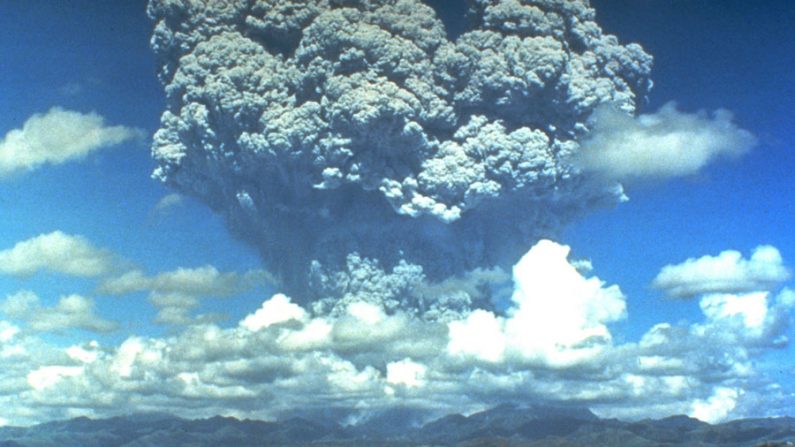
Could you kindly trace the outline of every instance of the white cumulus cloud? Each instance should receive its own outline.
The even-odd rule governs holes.
[[[738,293],[755,291],[770,290],[790,278],[790,271],[785,267],[781,254],[774,246],[758,246],[749,259],[744,259],[739,251],[727,250],[716,256],[706,256],[688,259],[682,263],[663,267],[652,283],[654,287],[664,290],[669,296],[677,298],[691,298],[695,296],[712,293]]]
[[[694,403],[691,412],[691,416],[706,422],[711,423],[722,422],[735,407],[737,403],[737,399],[741,394],[741,390],[731,388],[719,387],[707,400],[700,400]]]
[[[415,362],[408,358],[387,364],[386,369],[386,381],[391,384],[396,385],[403,385],[410,388],[416,387],[420,387],[424,384],[424,380],[427,369],[424,365]]]
[[[448,324],[450,340],[447,349],[452,355],[470,355],[489,362],[499,362],[503,360],[506,347],[506,337],[504,331],[504,321],[493,313],[478,308],[464,319],[453,321]]]
[[[55,107],[43,114],[34,114],[23,124],[22,128],[9,131],[0,142],[0,178],[22,171],[33,170],[45,164],[57,164],[84,157],[90,153],[105,147],[116,145],[128,140],[143,136],[143,130],[122,126],[107,126],[103,117],[95,113],[86,114]]]
[[[83,367],[55,366],[44,366],[28,374],[27,380],[31,387],[36,390],[41,390],[52,387],[65,378],[78,376],[83,374]]]
[[[744,327],[750,330],[757,330],[763,327],[768,313],[768,306],[767,299],[768,293],[764,292],[758,292],[742,295],[726,295],[718,294],[705,296],[700,302],[700,306],[705,315],[712,320],[725,320],[734,318],[738,319]]]
[[[500,361],[506,356],[550,367],[565,367],[591,360],[608,348],[612,339],[606,324],[625,318],[625,298],[617,286],[606,287],[598,278],[584,278],[568,260],[569,248],[547,240],[542,240],[525,255],[514,267],[514,283],[513,306],[507,312],[507,317],[500,317],[483,310],[475,311],[462,321],[454,321],[449,324],[450,342],[447,349],[452,353],[468,354],[490,362]]]
[[[60,231],[56,231],[46,234],[42,234],[24,241],[19,242],[11,248],[0,251],[0,273],[18,276],[28,276],[40,271],[46,271],[84,277],[91,277],[100,275],[109,271],[113,264],[113,257],[108,251],[95,247],[83,237],[66,234]]]
[[[0,311],[8,317],[26,321],[32,330],[43,332],[60,332],[70,329],[81,329],[96,332],[110,332],[117,328],[117,323],[102,318],[94,313],[94,303],[91,299],[75,294],[61,297],[54,306],[43,306],[38,296],[29,291],[21,291],[0,301]]]
[[[307,315],[305,311],[298,305],[291,303],[290,299],[282,294],[278,294],[263,303],[260,309],[243,319],[240,323],[241,326],[251,331],[257,331],[270,326],[292,320],[301,321],[305,319]]]
[[[592,132],[582,146],[582,151],[578,156],[578,161],[586,170],[595,171],[613,179],[624,181],[639,178],[659,178],[694,174],[718,157],[736,157],[750,150],[756,143],[756,138],[748,131],[738,128],[732,121],[732,113],[721,109],[716,111],[710,116],[703,112],[692,114],[678,111],[674,103],[668,103],[655,113],[633,117],[605,106],[594,111]]]

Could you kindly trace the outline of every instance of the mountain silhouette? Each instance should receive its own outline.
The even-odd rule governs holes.
[[[243,447],[280,446],[300,447],[365,446],[377,445],[387,447],[429,446],[582,447],[590,446],[617,447],[672,447],[677,446],[700,447],[720,446],[741,447],[774,447],[795,445],[795,418],[746,419],[713,425],[685,416],[674,416],[662,419],[627,422],[611,419],[601,419],[587,409],[538,405],[525,406],[506,404],[470,415],[451,414],[421,425],[419,416],[408,409],[385,411],[350,427],[328,421],[295,417],[275,422],[239,419],[219,416],[206,419],[189,420],[165,414],[140,414],[102,419],[77,418],[50,422],[28,427],[0,427],[0,447],[56,447],[69,446],[92,447],[209,447],[234,445]]]

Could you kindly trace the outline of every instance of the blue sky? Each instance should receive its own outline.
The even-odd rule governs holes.
[[[155,165],[150,159],[148,145],[152,134],[157,127],[164,100],[161,87],[156,79],[154,58],[149,47],[151,24],[144,12],[143,2],[96,3],[87,1],[56,5],[45,1],[26,5],[8,3],[3,5],[3,51],[8,69],[2,72],[3,96],[8,108],[1,119],[4,131],[19,128],[32,114],[45,112],[55,106],[87,113],[96,111],[111,124],[143,129],[146,137],[126,142],[80,162],[61,165],[16,175],[4,182],[3,214],[15,217],[6,221],[2,232],[3,246],[10,246],[29,237],[56,230],[83,235],[99,246],[107,247],[145,269],[154,272],[185,266],[214,265],[224,270],[247,269],[259,264],[252,251],[231,239],[218,217],[203,206],[188,201],[179,212],[162,214],[155,211],[156,203],[171,191],[149,177]],[[74,292],[91,293],[92,282],[71,284],[70,278],[41,276],[20,280],[3,278],[5,289],[38,288],[49,282],[51,289],[39,292],[45,300],[56,300],[59,295]],[[137,330],[158,331],[145,323],[152,315],[141,303],[106,300],[97,304],[115,318],[134,322]],[[85,23],[102,25],[92,25],[89,33]]]
[[[620,284],[631,297],[630,306],[650,307],[670,318],[693,318],[679,306],[660,301],[660,294],[647,287],[661,265],[732,248],[746,253],[759,244],[771,244],[779,248],[785,257],[794,250],[795,238],[789,230],[795,211],[791,195],[794,181],[793,118],[788,112],[793,104],[795,59],[791,51],[795,34],[786,24],[795,12],[784,1],[768,1],[749,4],[741,1],[697,2],[682,1],[666,2],[594,1],[602,27],[626,41],[638,42],[656,58],[652,74],[654,85],[646,110],[654,110],[672,99],[687,111],[725,109],[732,111],[741,127],[751,130],[761,141],[756,148],[737,162],[718,162],[693,177],[643,185],[629,192],[631,200],[612,210],[598,211],[571,227],[568,240],[581,255],[591,258],[603,277]],[[658,316],[644,317],[648,312],[636,312],[638,330]]]
[[[58,417],[160,409],[191,416],[212,412],[242,416],[275,417],[237,394],[225,394],[188,371],[170,371],[166,366],[147,364],[163,381],[136,388],[108,388],[108,402],[95,397],[102,394],[85,384],[72,385],[66,405],[47,405],[49,393],[88,374],[99,374],[102,364],[119,365],[124,352],[164,349],[159,343],[185,348],[215,330],[258,331],[271,325],[263,315],[246,321],[277,289],[267,283],[256,249],[231,236],[222,219],[199,201],[181,196],[149,177],[156,166],[148,151],[166,101],[149,41],[153,26],[141,1],[110,2],[33,0],[22,2],[0,2],[0,102],[0,136],[21,128],[35,114],[47,114],[53,107],[104,117],[104,127],[123,126],[126,133],[118,144],[107,144],[78,159],[39,165],[4,175],[0,166],[0,251],[56,231],[83,241],[111,258],[102,274],[73,275],[46,263],[30,272],[0,274],[0,297],[6,304],[0,318],[14,334],[0,340],[27,352],[23,366],[0,375],[6,400],[24,392],[9,415],[0,410],[0,422],[24,424]],[[589,329],[609,327],[613,350],[600,361],[645,348],[638,344],[656,323],[668,322],[695,331],[721,331],[705,314],[706,300],[666,298],[666,288],[651,285],[664,266],[736,249],[747,260],[758,245],[775,246],[787,267],[795,257],[793,186],[795,182],[795,123],[790,112],[795,106],[795,16],[789,2],[600,0],[592,2],[603,31],[617,35],[621,43],[637,42],[654,58],[653,89],[638,113],[653,113],[672,100],[686,113],[723,108],[733,112],[735,126],[753,133],[759,144],[736,160],[719,159],[689,176],[628,182],[625,189],[630,200],[610,209],[598,209],[568,226],[558,242],[571,246],[574,257],[592,261],[591,275],[620,286],[625,302],[605,292],[597,303],[609,307],[626,305],[626,317],[618,310]],[[581,357],[549,357],[544,367],[505,359],[507,371],[524,370],[538,383],[565,387],[566,375],[554,371],[574,367],[578,378],[572,388],[582,391],[562,398],[598,406],[602,414],[634,418],[682,411],[713,421],[729,417],[792,413],[795,398],[786,385],[795,373],[795,355],[790,348],[759,348],[766,343],[755,339],[734,361],[747,360],[757,371],[711,377],[696,366],[692,378],[678,372],[667,382],[628,372],[621,379],[648,392],[656,387],[681,388],[682,405],[653,405],[618,385],[612,397],[587,398],[592,370],[580,365]],[[339,354],[317,363],[332,370],[320,382],[334,384],[335,374],[349,374],[340,380],[358,384],[371,382],[395,403],[395,396],[426,409],[416,389],[432,385],[433,367],[418,353],[389,355],[372,365]],[[512,395],[512,388],[500,388],[499,368],[484,367],[504,354],[465,345],[441,342],[451,354],[473,359],[469,377],[493,373],[494,387],[478,391],[462,401],[443,396],[444,410],[460,405],[470,410]],[[74,293],[94,304],[92,318],[116,323],[112,331],[75,323],[44,323],[29,314],[58,308],[59,300]],[[158,324],[156,320],[172,294],[199,302],[190,315],[224,313],[227,319]],[[307,316],[301,308],[274,297],[269,312],[311,327],[349,323]],[[505,328],[499,337],[511,337],[511,322],[493,316],[479,320],[471,315],[446,327],[483,330],[487,337],[495,320]],[[378,399],[366,400],[370,388],[324,393],[344,406],[358,399],[373,408],[389,406]],[[349,315],[385,330],[396,319],[360,305]],[[290,396],[273,403],[282,413],[313,404],[311,399],[286,387]],[[170,272],[199,276],[215,269],[192,296]],[[8,303],[23,290],[35,293],[39,302],[15,314]],[[771,315],[774,297],[783,303],[787,280],[782,273],[768,288]],[[184,387],[143,404],[146,386],[170,388],[176,383]],[[116,294],[107,283],[138,271],[138,286],[123,285]],[[83,361],[63,350],[77,346],[100,360]],[[203,401],[202,410],[187,401],[190,394],[214,395],[219,398]],[[764,392],[778,396],[768,409],[759,401]],[[326,389],[306,378],[309,396]],[[551,399],[555,396],[528,392],[528,399]],[[786,319],[792,309],[784,304],[777,310]],[[257,397],[276,392],[263,385]],[[106,367],[125,378],[125,368]],[[555,258],[561,252],[547,248],[546,255]],[[505,352],[519,349],[504,340]],[[554,306],[529,309],[558,312]],[[657,358],[644,350],[637,358]],[[30,360],[40,348],[41,362]],[[310,360],[295,360],[309,369]]]

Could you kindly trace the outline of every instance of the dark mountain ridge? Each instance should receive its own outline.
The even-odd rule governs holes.
[[[164,446],[175,447],[232,446],[469,446],[557,446],[576,447],[595,446],[647,447],[686,446],[699,447],[720,446],[743,447],[795,445],[795,418],[746,419],[713,425],[685,416],[674,416],[662,419],[625,422],[613,419],[600,419],[587,409],[546,406],[520,406],[507,404],[467,416],[457,414],[445,416],[422,425],[412,419],[408,410],[369,419],[355,426],[346,426],[325,421],[315,421],[297,417],[275,422],[248,420],[217,416],[207,419],[190,420],[164,414],[131,415],[97,420],[82,417],[69,420],[50,422],[29,427],[0,427],[0,447],[145,447]],[[399,419],[395,425],[390,424],[390,415]]]

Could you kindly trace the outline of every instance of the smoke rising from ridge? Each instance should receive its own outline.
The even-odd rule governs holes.
[[[152,42],[169,102],[152,149],[159,166],[154,175],[183,193],[197,197],[225,215],[232,230],[258,248],[268,268],[281,276],[285,292],[311,300],[322,298],[311,284],[328,283],[350,271],[352,257],[387,273],[421,266],[421,274],[435,281],[478,268],[509,267],[539,238],[554,236],[561,225],[594,206],[614,203],[622,198],[621,186],[592,182],[569,162],[588,130],[587,120],[595,108],[606,103],[631,115],[650,86],[651,57],[635,44],[621,46],[614,36],[602,34],[587,1],[471,1],[471,28],[451,42],[434,10],[417,0],[219,1],[151,0],[147,13],[157,22]]]

